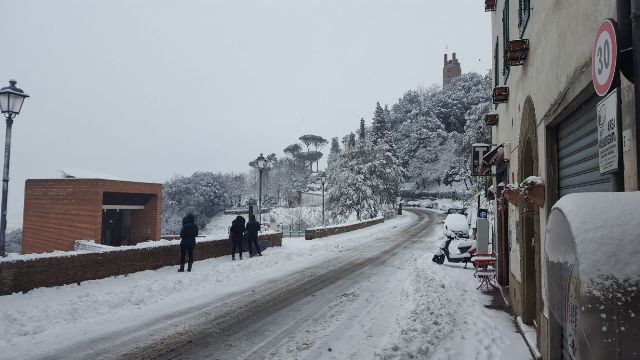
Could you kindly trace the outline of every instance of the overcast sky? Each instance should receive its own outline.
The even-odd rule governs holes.
[[[328,139],[355,130],[361,117],[370,122],[376,101],[391,105],[407,90],[441,83],[444,50],[456,51],[464,72],[486,72],[491,66],[490,18],[480,0],[201,0],[79,0],[3,1],[0,31],[3,35],[0,62],[0,83],[5,86],[11,77],[30,95],[14,124],[9,205],[9,225],[22,222],[24,179],[59,177],[58,169],[79,168],[104,172],[136,181],[163,182],[176,175],[189,175],[196,170],[246,172],[248,162],[262,152],[282,155],[282,148],[297,141],[298,136],[312,132]]]

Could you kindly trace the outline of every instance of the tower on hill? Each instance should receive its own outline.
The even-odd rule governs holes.
[[[443,80],[443,88],[448,87],[454,78],[461,76],[461,69],[459,61],[456,57],[455,51],[452,55],[452,59],[448,61],[448,54],[444,54]]]

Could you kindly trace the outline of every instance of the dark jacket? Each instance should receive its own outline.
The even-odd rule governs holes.
[[[194,221],[194,217],[191,213],[183,218],[183,223],[182,228],[180,234],[182,240],[181,241],[180,245],[186,247],[194,247],[196,244],[196,238],[198,234],[198,229],[197,225],[195,225]]]
[[[245,220],[242,216],[238,216],[237,218],[232,221],[232,225],[230,229],[231,237],[232,240],[242,240],[245,232],[246,231],[245,226]]]
[[[261,226],[259,222],[254,220],[255,221],[249,221],[246,225],[246,232],[247,240],[253,240],[257,239],[258,233],[260,230]]]

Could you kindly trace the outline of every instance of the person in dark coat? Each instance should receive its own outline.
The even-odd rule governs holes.
[[[255,215],[251,214],[249,217],[249,221],[246,225],[246,236],[248,243],[248,249],[250,257],[253,257],[253,249],[252,251],[253,246],[251,245],[255,245],[257,256],[262,256],[261,252],[260,247],[257,241],[258,235],[259,230],[260,232],[261,224],[256,220]]]
[[[183,223],[182,228],[180,233],[181,239],[180,246],[181,250],[180,265],[179,272],[184,272],[185,259],[185,255],[188,254],[188,266],[187,271],[191,273],[193,261],[193,254],[194,248],[196,244],[196,238],[198,235],[198,228],[195,222],[195,218],[193,214],[189,213],[183,219]]]
[[[232,240],[232,260],[235,260],[235,254],[237,248],[239,255],[239,259],[242,260],[243,244],[244,235],[246,230],[245,227],[245,220],[242,216],[238,216],[232,221],[232,225],[230,229],[230,240]]]

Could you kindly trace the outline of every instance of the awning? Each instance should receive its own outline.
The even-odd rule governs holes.
[[[479,169],[480,175],[484,175],[490,170],[491,166],[495,165],[498,161],[504,159],[504,143],[499,145],[493,149],[483,156],[481,165]]]

